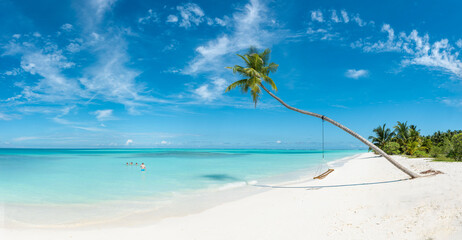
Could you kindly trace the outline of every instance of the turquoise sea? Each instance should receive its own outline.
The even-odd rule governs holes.
[[[311,150],[232,150],[181,149],[0,149],[0,203],[7,207],[6,212],[13,216],[13,212],[8,210],[8,206],[89,206],[107,203],[134,201],[140,202],[148,201],[152,204],[156,200],[168,201],[178,196],[206,190],[210,192],[244,185],[248,183],[262,182],[297,171],[313,172],[323,163],[321,151]],[[365,152],[364,150],[330,150],[325,152],[325,161],[330,161]],[[142,172],[136,163],[146,165],[146,171]],[[127,162],[133,162],[133,166],[126,166]]]

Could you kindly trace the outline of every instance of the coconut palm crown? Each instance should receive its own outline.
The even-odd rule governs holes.
[[[383,124],[383,126],[378,126],[377,128],[373,129],[373,132],[377,135],[375,136],[370,136],[369,139],[372,140],[372,144],[373,143],[379,147],[382,148],[386,145],[385,144],[392,140],[392,139],[394,136],[394,132],[392,131],[388,128],[386,128],[386,124]]]
[[[274,91],[277,91],[277,88],[274,82],[268,75],[277,71],[278,65],[273,62],[269,63],[269,61],[271,50],[267,49],[260,53],[259,53],[255,47],[251,47],[247,53],[243,55],[236,54],[245,61],[245,66],[236,65],[233,67],[226,67],[233,70],[233,73],[237,73],[245,78],[240,80],[233,83],[226,88],[225,92],[230,91],[237,87],[241,88],[242,93],[246,93],[250,90],[251,96],[256,108],[256,106],[261,94],[261,89],[260,87],[263,81],[264,82],[268,83]]]

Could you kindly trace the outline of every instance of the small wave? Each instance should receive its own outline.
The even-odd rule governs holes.
[[[248,185],[253,185],[257,183],[259,181],[253,180],[252,181],[248,181],[234,182],[226,184],[218,188],[219,191],[228,190],[230,189],[242,187]]]

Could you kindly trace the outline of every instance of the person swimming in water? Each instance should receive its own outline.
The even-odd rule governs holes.
[[[145,171],[146,168],[143,162],[140,166],[141,170],[141,171]]]
[[[129,164],[127,161],[126,165],[128,166]]]
[[[131,162],[130,165],[133,165],[133,162]]]

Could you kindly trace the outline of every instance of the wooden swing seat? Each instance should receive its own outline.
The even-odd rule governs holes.
[[[328,170],[320,175],[313,178],[314,179],[318,179],[320,180],[326,177],[335,170],[333,169],[328,169]]]

